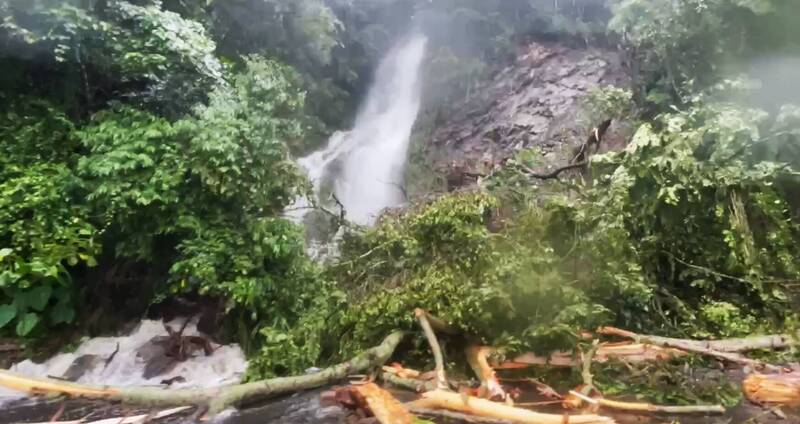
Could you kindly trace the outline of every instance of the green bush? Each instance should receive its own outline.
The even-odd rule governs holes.
[[[27,336],[39,325],[71,323],[75,316],[74,301],[77,290],[70,276],[70,269],[81,264],[92,266],[96,265],[95,258],[101,248],[98,240],[100,232],[89,221],[89,208],[72,203],[71,195],[78,186],[76,177],[65,166],[41,164],[23,168],[15,167],[4,170],[5,178],[0,184],[0,328],[15,322],[17,336]]]

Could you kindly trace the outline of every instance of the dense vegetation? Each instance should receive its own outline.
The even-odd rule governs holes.
[[[773,75],[756,85],[763,62],[779,66],[800,51],[799,6],[790,0],[636,0],[569,2],[533,1],[292,0],[48,1],[0,0],[0,68],[0,288],[0,331],[35,340],[64,327],[92,332],[105,330],[102,317],[132,318],[170,297],[203,295],[218,300],[226,314],[227,334],[243,343],[252,356],[251,375],[286,373],[334,359],[373,343],[391,329],[412,327],[412,308],[424,307],[488,342],[514,349],[573,346],[579,330],[607,323],[670,335],[705,337],[732,336],[793,326],[797,321],[800,242],[800,99],[782,89],[796,82]],[[426,116],[442,119],[457,100],[466,100],[492,68],[512,54],[516,43],[537,37],[575,43],[616,43],[625,52],[634,83],[630,89],[598,89],[584,103],[587,117],[628,119],[635,130],[626,150],[594,156],[588,174],[543,184],[527,177],[518,164],[537,165],[537,151],[522,151],[480,188],[419,203],[385,218],[375,229],[349,229],[338,260],[322,265],[305,256],[302,228],[281,217],[281,211],[309,188],[292,157],[317,146],[331,128],[346,127],[378,57],[392,41],[415,26],[430,34],[432,54],[426,65]]]

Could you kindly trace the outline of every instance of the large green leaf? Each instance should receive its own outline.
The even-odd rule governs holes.
[[[47,285],[43,285],[34,288],[24,294],[25,300],[25,304],[30,307],[37,311],[43,311],[47,304],[51,296],[52,292],[51,286]]]
[[[4,327],[16,317],[17,313],[17,308],[13,305],[4,305],[0,306],[0,328]]]
[[[17,335],[22,336],[26,336],[35,328],[39,321],[39,316],[35,313],[27,313],[21,317],[17,324],[16,331]]]
[[[59,302],[50,312],[50,316],[52,324],[70,323],[74,320],[75,316],[75,311],[73,307],[66,302]]]

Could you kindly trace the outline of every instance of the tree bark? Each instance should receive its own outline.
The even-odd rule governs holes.
[[[590,414],[578,415],[544,414],[495,402],[488,400],[456,393],[437,390],[423,394],[421,399],[412,403],[409,407],[414,408],[419,407],[423,408],[444,409],[489,418],[505,420],[525,424],[611,424],[615,422],[612,418]]]
[[[446,376],[443,357],[439,343],[431,324],[428,319],[428,315],[424,310],[417,308],[414,312],[415,316],[418,320],[425,334],[434,356],[436,375],[436,385],[438,389],[445,390],[449,389]]]
[[[367,350],[349,361],[336,365],[313,374],[289,377],[282,377],[228,386],[206,389],[165,390],[160,388],[140,387],[115,387],[84,385],[48,379],[37,379],[25,377],[8,371],[0,370],[0,385],[34,395],[59,396],[95,399],[104,399],[151,407],[192,405],[209,406],[209,415],[214,415],[229,407],[248,404],[274,396],[327,385],[344,378],[351,374],[361,372],[382,364],[388,360],[404,336],[404,332],[394,332],[385,338],[381,344]]]
[[[610,335],[633,339],[640,337],[645,337],[652,340],[667,344],[682,345],[690,345],[721,352],[727,352],[734,353],[765,349],[783,349],[791,346],[797,344],[796,338],[788,334],[756,336],[739,338],[716,340],[696,340],[672,338],[648,335],[641,335],[625,330],[620,329],[613,327],[604,327],[597,331],[599,334]]]
[[[721,405],[684,405],[680,406],[658,405],[646,403],[616,401],[602,398],[592,398],[584,394],[577,391],[570,391],[569,393],[576,398],[596,406],[623,411],[638,412],[660,413],[665,414],[725,414],[725,408]]]
[[[487,356],[495,349],[485,346],[470,346],[465,351],[468,363],[481,382],[480,388],[478,393],[479,397],[495,400],[496,399],[505,400],[507,396],[501,385],[497,379],[495,371],[488,363]]]
[[[783,368],[745,357],[734,352],[729,352],[716,350],[692,340],[673,339],[654,336],[640,335],[630,332],[613,328],[606,328],[599,331],[602,334],[609,334],[624,335],[641,343],[682,350],[707,356],[711,356],[731,362],[766,370],[774,372],[780,372]]]
[[[384,372],[381,375],[381,379],[385,382],[400,388],[406,389],[418,393],[434,390],[438,387],[434,380],[421,380],[401,377],[395,374]]]

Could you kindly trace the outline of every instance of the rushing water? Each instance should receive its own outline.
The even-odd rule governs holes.
[[[405,201],[402,186],[410,136],[420,108],[420,69],[425,52],[426,38],[421,35],[413,35],[404,39],[390,50],[379,66],[367,97],[357,116],[353,129],[346,132],[338,132],[331,137],[326,148],[303,158],[299,162],[307,171],[320,203],[328,204],[332,194],[343,204],[348,221],[371,226],[384,208],[399,206]],[[294,218],[304,218],[308,200],[302,200],[291,208]]]
[[[160,386],[164,380],[175,380],[170,387],[210,387],[239,382],[246,368],[244,353],[237,345],[214,345],[213,354],[206,355],[201,351],[195,353],[185,361],[172,363],[162,368],[151,376],[147,375],[148,365],[152,366],[152,361],[165,359],[163,344],[167,336],[163,321],[143,320],[131,334],[119,337],[99,337],[86,340],[73,352],[61,353],[42,363],[27,360],[14,365],[10,370],[27,376],[65,378],[82,383],[118,386]],[[12,398],[19,397],[19,393],[0,389],[0,405]],[[195,322],[190,322],[182,333],[187,336],[199,335]],[[183,318],[168,324],[174,329],[179,329],[184,323]]]

